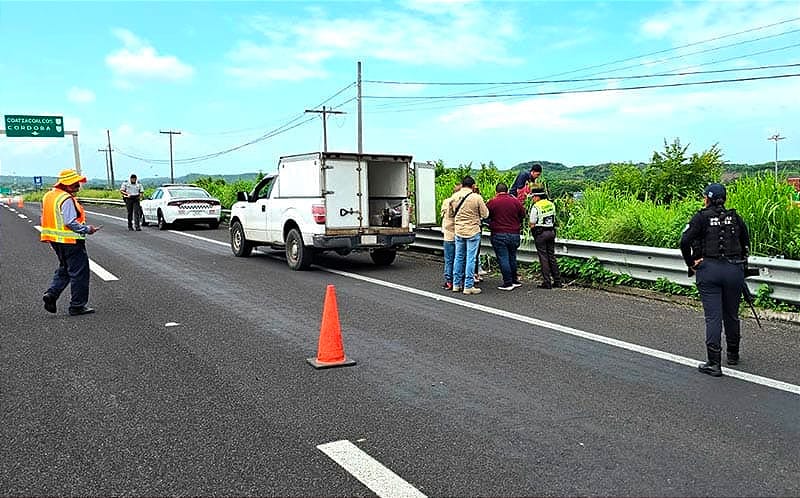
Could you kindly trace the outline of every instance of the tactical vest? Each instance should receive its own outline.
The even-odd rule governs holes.
[[[75,205],[78,216],[77,221],[81,223],[85,223],[85,213],[81,205],[68,193],[59,189],[55,188],[46,193],[42,200],[42,211],[40,240],[43,242],[53,242],[69,244],[74,244],[79,240],[85,239],[84,235],[76,233],[67,227],[63,218],[61,208],[64,202],[72,198]]]
[[[541,199],[533,205],[538,211],[538,220],[535,225],[540,228],[553,228],[555,225],[555,220],[556,212],[554,203],[546,199]]]
[[[702,243],[704,257],[717,258],[743,258],[743,249],[740,242],[738,216],[735,210],[726,210],[720,207],[710,207],[702,210],[704,229],[705,234]]]

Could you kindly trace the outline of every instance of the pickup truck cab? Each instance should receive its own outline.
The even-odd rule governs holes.
[[[307,269],[312,263],[316,253],[333,250],[342,255],[355,251],[367,251],[376,265],[391,265],[398,249],[414,242],[415,236],[411,219],[410,176],[414,171],[416,226],[433,225],[436,221],[434,165],[426,163],[411,163],[411,156],[401,155],[317,152],[308,154],[280,157],[277,173],[266,176],[249,192],[239,192],[231,210],[230,231],[232,253],[239,257],[248,257],[256,246],[264,246],[285,251],[288,267],[297,270]]]

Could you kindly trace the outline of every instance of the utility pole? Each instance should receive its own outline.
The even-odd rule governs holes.
[[[112,187],[112,189],[115,184],[115,179],[113,165],[113,159],[111,142],[110,137],[110,130],[107,129],[108,149],[108,160],[109,166],[110,176]]]
[[[322,117],[323,127],[323,144],[324,142],[323,151],[327,153],[327,137],[326,116],[329,114],[346,114],[342,111],[334,111],[326,108],[326,106],[322,106],[322,110],[312,110],[306,109],[305,112],[308,113],[321,113]]]
[[[359,155],[363,153],[362,119],[362,92],[361,69],[361,61],[357,61],[357,129],[358,151]]]
[[[778,141],[787,138],[782,136],[778,133],[775,134],[767,139],[775,142],[775,161],[774,165],[775,171],[775,176],[776,182],[778,177]]]
[[[106,163],[107,182],[109,189],[113,189],[113,185],[111,182],[109,164],[109,159],[108,161],[109,153],[109,149],[98,149],[98,152],[104,152],[105,163]]]
[[[173,130],[163,131],[163,129],[160,133],[169,135],[170,155],[170,173],[171,183],[174,183],[174,176],[173,155],[173,135],[178,135],[182,133],[179,131],[171,131]]]

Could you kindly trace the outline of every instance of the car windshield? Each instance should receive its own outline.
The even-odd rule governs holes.
[[[174,199],[211,198],[211,197],[205,190],[198,188],[169,188],[170,197]]]

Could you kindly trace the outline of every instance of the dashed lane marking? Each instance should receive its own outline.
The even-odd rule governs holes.
[[[391,497],[426,498],[424,494],[348,440],[342,440],[319,445],[316,447],[380,497]]]

